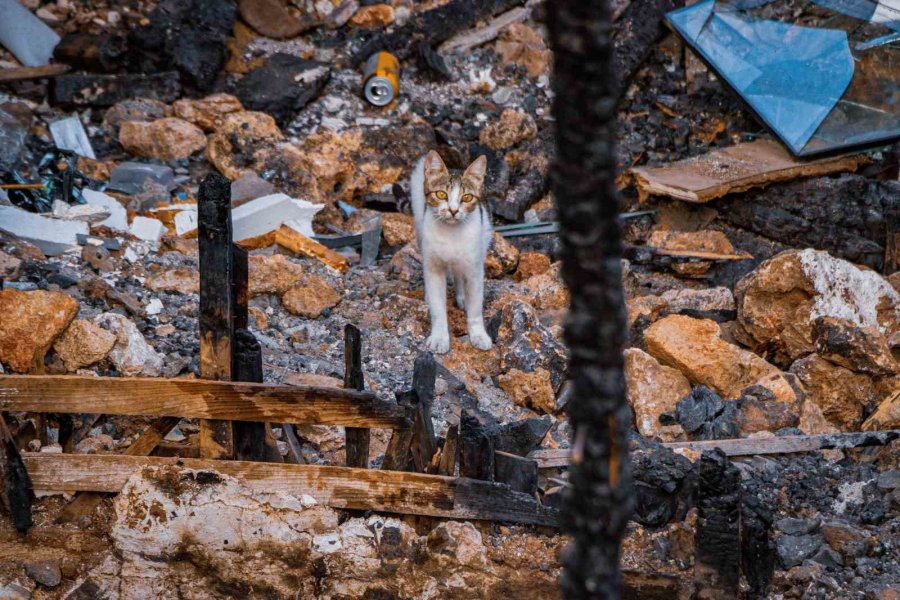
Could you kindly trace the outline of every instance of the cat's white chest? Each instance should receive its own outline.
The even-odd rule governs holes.
[[[432,260],[436,259],[447,266],[454,267],[466,266],[484,260],[485,247],[483,229],[479,223],[479,219],[477,215],[463,223],[451,225],[429,218],[424,223],[424,239],[423,254]]]

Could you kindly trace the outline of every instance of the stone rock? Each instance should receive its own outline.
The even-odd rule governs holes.
[[[517,267],[519,259],[519,250],[512,244],[505,239],[501,234],[494,232],[491,245],[485,260],[485,272],[487,277],[492,278],[497,278],[501,277],[505,274],[513,272]]]
[[[387,266],[387,270],[388,274],[408,283],[413,283],[419,281],[422,276],[422,259],[415,243],[409,243],[395,253]]]
[[[556,310],[568,308],[570,297],[569,292],[562,279],[561,270],[562,262],[552,264],[546,272],[534,276],[523,282],[528,294],[528,301],[536,310]]]
[[[243,107],[237,97],[223,93],[218,93],[199,99],[182,98],[172,103],[172,110],[176,116],[195,125],[205,131],[210,132],[217,130],[226,115],[243,110]]]
[[[737,402],[738,411],[736,421],[739,430],[740,436],[745,437],[756,432],[775,432],[782,429],[797,426],[799,421],[799,415],[794,409],[794,405],[775,401],[774,397],[768,389],[762,387],[757,395],[745,393]],[[749,390],[753,390],[752,386]]]
[[[54,342],[66,329],[78,313],[78,303],[65,293],[39,290],[25,292],[12,289],[0,290],[0,363],[7,365],[15,372],[24,373],[41,370],[43,366],[44,356]]]
[[[284,379],[284,384],[288,385],[303,386],[332,387],[343,388],[343,380],[334,377],[312,373],[288,373]]]
[[[775,527],[780,531],[788,535],[802,535],[811,534],[817,532],[821,525],[821,519],[817,518],[813,519],[791,518],[781,518],[775,522]]]
[[[505,65],[512,64],[520,65],[525,68],[529,76],[536,77],[548,71],[552,58],[552,54],[541,36],[530,27],[522,23],[513,23],[503,30],[496,45],[496,51]]]
[[[323,279],[315,275],[308,275],[303,278],[301,282],[284,293],[282,297],[282,302],[285,308],[292,314],[308,318],[315,319],[322,315],[324,311],[337,305],[341,299],[342,295]]]
[[[105,111],[103,119],[103,126],[110,136],[118,138],[119,130],[123,122],[152,122],[169,116],[169,107],[164,103],[158,100],[149,98],[137,98],[120,101]]]
[[[134,323],[124,316],[114,313],[104,313],[94,318],[94,323],[115,335],[116,341],[112,349],[109,353],[109,358],[120,373],[125,376],[137,376],[158,377],[162,372],[164,356],[156,352],[146,341]]]
[[[383,27],[393,23],[395,17],[393,7],[389,4],[374,4],[359,8],[349,20],[348,24],[353,27],[369,29]]]
[[[254,164],[256,153],[283,140],[283,135],[272,116],[262,112],[248,111],[241,111],[225,115],[216,133],[210,136],[206,152],[206,156],[218,171],[230,179],[235,180],[252,171],[249,167]]]
[[[632,328],[640,317],[651,323],[656,320],[660,313],[668,307],[668,303],[659,296],[655,295],[647,295],[627,300],[628,324]]]
[[[389,246],[402,246],[407,244],[416,240],[416,234],[414,218],[410,215],[399,213],[382,213],[382,233],[385,243]]]
[[[826,419],[843,431],[857,431],[863,419],[863,410],[878,399],[870,377],[856,373],[828,361],[818,355],[811,355],[794,362],[789,371],[796,375],[807,392],[807,402],[811,401],[820,407]]]
[[[802,404],[799,419],[798,427],[804,435],[814,435],[838,433],[840,430],[829,422],[825,417],[821,409],[815,402],[806,397]]]
[[[248,172],[231,183],[231,190],[232,208],[237,207],[247,202],[275,193],[275,186],[252,172]]]
[[[690,314],[696,314],[735,311],[736,307],[734,297],[730,289],[723,287],[718,288],[669,290],[660,295],[661,299],[665,301],[672,312]]]
[[[720,231],[710,230],[690,231],[657,230],[652,232],[647,241],[647,245],[663,249],[702,252],[708,252],[729,255],[735,254],[735,250],[725,234]],[[704,275],[713,264],[708,261],[701,261],[697,262],[688,262],[674,263],[672,268],[676,273],[688,277],[699,277]]]
[[[106,357],[116,342],[116,336],[104,329],[87,320],[75,319],[53,346],[66,368],[70,372],[98,363]]]
[[[178,118],[164,118],[151,122],[126,121],[122,123],[119,134],[119,142],[126,151],[134,155],[145,158],[153,158],[165,161],[177,160],[187,158],[206,147],[207,141],[203,131],[189,122]]]
[[[316,25],[317,20],[306,14],[297,15],[288,7],[288,3],[283,0],[239,0],[238,5],[241,17],[255,30],[264,36],[279,40],[293,38]]]
[[[819,317],[813,322],[812,337],[817,353],[831,362],[857,372],[875,376],[890,375],[900,372],[900,366],[894,358],[886,337],[876,327],[858,327],[850,320],[831,317]]]
[[[283,294],[298,284],[304,278],[304,270],[301,265],[280,254],[275,254],[270,256],[260,255],[250,255],[249,260],[249,295],[253,297],[263,294]]]
[[[255,306],[250,306],[248,309],[248,315],[250,319],[250,323],[253,328],[260,331],[265,331],[268,327],[268,316],[264,310]]]
[[[18,278],[21,268],[22,261],[18,258],[0,250],[0,278],[13,281]]]
[[[42,560],[40,561],[25,563],[25,569],[27,576],[44,587],[56,587],[61,583],[62,577],[59,560]]]
[[[896,390],[892,393],[889,391],[887,396],[883,399],[875,411],[864,423],[862,428],[866,431],[884,429],[893,429],[900,428],[900,390]]]
[[[733,438],[738,436],[738,414],[737,403],[732,401],[726,402],[714,392],[705,386],[695,386],[689,395],[676,402],[676,420],[693,439],[703,440]]]
[[[498,385],[504,392],[508,394],[516,405],[532,409],[539,413],[552,414],[556,411],[556,399],[553,386],[550,379],[550,374],[545,368],[538,368],[531,372],[524,372],[517,369],[512,369],[498,377]]]
[[[75,449],[76,453],[85,454],[99,454],[107,452],[116,448],[116,444],[114,440],[110,435],[101,433],[102,434],[88,436],[83,439],[76,445]]]
[[[862,270],[850,263],[812,249],[786,251],[764,262],[755,270],[739,281],[735,288],[739,320],[748,337],[757,347],[773,354],[776,364],[785,365],[816,350],[812,334],[815,321],[822,316],[842,319],[855,326],[877,330],[887,338],[900,330],[900,294],[883,278],[873,271]]]
[[[272,116],[279,125],[286,127],[298,112],[319,95],[330,78],[330,69],[323,63],[284,53],[276,53],[269,57],[266,62],[243,77],[236,85],[236,94],[242,104],[250,110],[263,112]]]
[[[501,114],[499,120],[490,123],[481,130],[478,141],[483,145],[495,151],[507,149],[523,141],[535,138],[537,134],[537,127],[532,117],[527,113],[511,109],[505,109]]]
[[[509,303],[496,315],[491,320],[491,330],[496,326],[497,335],[492,335],[500,349],[501,361],[501,369],[505,372],[515,369],[525,372],[532,372],[541,367],[549,372],[554,391],[558,392],[564,380],[567,356],[563,346],[546,327],[541,324],[535,311],[529,304],[516,300]]]
[[[805,560],[813,556],[822,544],[822,540],[821,536],[815,535],[785,535],[776,539],[776,549],[783,568],[789,568],[799,565]]]
[[[713,320],[697,319],[680,315],[670,315],[652,324],[645,332],[647,351],[662,363],[679,369],[691,382],[708,386],[726,398],[738,398],[746,387],[757,384],[770,389],[778,401],[791,403],[797,400],[796,394],[784,373],[760,357],[721,339],[718,325]]]
[[[519,256],[519,262],[514,277],[514,281],[522,281],[544,273],[550,268],[551,262],[550,258],[546,255],[538,252],[522,252]]]
[[[186,267],[180,267],[178,268],[162,270],[147,278],[145,284],[151,290],[158,291],[177,292],[183,294],[188,294],[199,293],[200,282],[199,279],[199,271],[195,269]]]
[[[645,352],[635,347],[624,350],[627,397],[634,414],[636,428],[645,438],[659,438],[665,442],[674,441],[681,431],[678,427],[660,425],[659,417],[664,413],[675,411],[677,402],[692,392],[690,382],[678,370],[662,365]]]
[[[850,525],[841,523],[828,523],[823,526],[822,531],[825,540],[829,546],[840,554],[844,558],[857,558],[863,556],[867,553],[872,541],[872,536],[866,531]]]

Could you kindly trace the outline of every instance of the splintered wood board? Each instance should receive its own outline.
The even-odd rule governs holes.
[[[0,375],[0,411],[63,413],[93,413],[117,415],[175,416],[184,418],[336,425],[364,428],[402,428],[409,425],[403,408],[394,403],[381,400],[370,392],[310,386],[293,386],[208,380],[63,376],[20,376]]]
[[[385,512],[463,519],[487,520],[551,526],[556,526],[556,511],[539,505],[531,496],[513,491],[507,486],[485,481],[408,472],[373,470],[359,468],[198,459],[188,459],[115,455],[92,455],[25,453],[23,457],[35,490],[61,490],[118,493],[133,474],[144,467],[181,467],[194,470],[211,471],[234,477],[254,490],[309,495],[322,504],[339,509],[370,510]]]
[[[629,173],[642,201],[653,195],[664,196],[695,203],[704,203],[731,193],[740,192],[778,182],[842,172],[852,172],[869,161],[864,155],[849,155],[808,160],[797,159],[775,141],[762,139],[751,142],[714,150],[706,154],[657,167],[639,167],[632,169]]]

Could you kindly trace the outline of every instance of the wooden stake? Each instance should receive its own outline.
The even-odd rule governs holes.
[[[198,205],[198,225],[200,272],[200,371],[203,379],[228,380],[232,378],[232,345],[234,314],[234,302],[232,290],[234,253],[232,243],[230,181],[214,171],[200,185]],[[200,424],[200,445],[201,455],[206,458],[234,458],[233,432],[230,423],[222,421],[202,420]]]
[[[345,361],[344,388],[363,391],[365,388],[362,360],[361,333],[357,327],[348,323],[344,330],[344,355]],[[368,429],[346,428],[346,464],[350,467],[368,468],[368,462],[370,443],[370,434]]]
[[[415,361],[413,375],[413,388],[415,395],[411,449],[414,463],[417,471],[425,472],[437,449],[431,413],[434,396],[436,373],[436,363],[433,356],[430,352],[424,352],[419,354]]]
[[[240,460],[254,460],[272,462],[283,462],[269,424],[262,422],[236,421],[232,423],[236,458]],[[262,355],[261,347],[253,335],[247,329],[235,329],[234,334],[233,378],[237,381],[262,383],[263,378]]]
[[[3,413],[0,413],[0,499],[11,516],[14,528],[21,534],[25,534],[33,524],[32,513],[33,494],[31,481],[28,470],[8,428]]]
[[[459,424],[449,426],[447,434],[441,453],[441,459],[439,464],[437,473],[441,475],[450,476],[454,476],[459,452]]]
[[[383,470],[405,471],[409,470],[412,460],[410,450],[413,434],[412,427],[394,428],[385,453],[382,466]],[[398,392],[396,396],[398,405],[402,407],[412,419],[413,406],[416,396],[415,391]]]
[[[489,481],[493,480],[495,468],[494,463],[494,448],[493,441],[476,418],[463,411],[460,420],[460,442],[459,469],[460,476]]]

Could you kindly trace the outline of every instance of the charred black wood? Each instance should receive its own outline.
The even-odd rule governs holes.
[[[493,479],[497,482],[509,485],[513,490],[534,496],[537,490],[538,476],[538,468],[535,460],[500,451],[495,451],[494,458],[495,475]]]
[[[364,375],[362,364],[362,356],[361,333],[357,327],[351,324],[346,324],[344,331],[344,356],[345,362],[344,385],[345,389],[365,390]],[[370,442],[370,433],[368,429],[346,428],[346,458],[347,466],[364,468],[368,468],[368,461]]]
[[[721,450],[703,453],[701,458],[697,496],[698,518],[695,536],[695,583],[698,597],[724,600],[738,598],[741,560],[740,520],[741,502],[740,473]]]
[[[57,414],[56,416],[58,423],[58,442],[63,449],[63,452],[70,453],[74,451],[74,422],[72,414]]]
[[[632,470],[635,483],[635,508],[633,519],[641,524],[655,527],[663,525],[675,519],[683,519],[695,502],[694,497],[696,492],[697,472],[691,461],[667,448],[641,440],[635,440],[636,443],[632,453]]]
[[[412,428],[393,430],[392,435],[385,453],[381,469],[388,470],[409,471],[413,462],[410,450],[413,436]],[[411,390],[396,393],[397,403],[407,408],[407,415],[413,420],[412,416],[413,406],[417,399],[416,391]]]
[[[94,34],[83,32],[73,32],[65,35],[54,49],[54,58],[77,69],[96,72],[109,72],[118,68],[122,63],[126,49],[126,40],[122,37]]]
[[[622,599],[627,600],[670,600],[679,597],[680,583],[678,576],[669,574],[657,573],[648,573],[625,570],[623,574],[623,582]]]
[[[282,53],[278,53],[271,56],[264,64],[247,74],[236,86],[235,92],[245,108],[268,113],[283,127],[292,120],[297,113],[320,94],[330,77],[330,70],[325,64]]]
[[[233,312],[233,330],[247,329],[248,325],[249,279],[249,260],[248,251],[237,244],[232,244],[233,259],[233,267],[231,288],[232,292]]]
[[[750,589],[750,598],[764,597],[774,573],[777,554],[770,533],[773,521],[773,516],[771,511],[763,505],[757,497],[751,494],[742,496],[741,515],[741,565],[742,573]]]
[[[813,247],[823,249],[834,255],[882,271],[889,231],[897,232],[900,221],[900,181],[874,181],[861,175],[845,174],[838,177],[821,177],[768,186],[763,190],[756,190],[714,202],[711,206],[718,209],[720,218],[736,226],[773,240],[798,248]]]
[[[6,424],[4,415],[0,413],[0,471],[2,482],[0,490],[0,497],[4,506],[10,515],[14,528],[21,534],[25,534],[33,524],[32,513],[32,505],[34,498],[31,481],[20,453]]]
[[[643,0],[630,3],[616,23],[613,36],[615,47],[613,58],[613,69],[616,74],[620,91],[624,90],[631,78],[646,58],[654,45],[663,35],[666,30],[664,19],[666,13],[684,4],[684,0]]]
[[[613,67],[612,17],[608,1],[599,0],[559,0],[548,5],[548,18],[554,57],[554,90],[553,115],[556,119],[557,151],[551,174],[559,212],[563,278],[571,292],[570,308],[564,335],[570,354],[568,374],[572,387],[567,411],[574,434],[574,453],[562,519],[563,530],[573,538],[570,550],[564,558],[563,591],[566,598],[619,598],[623,584],[618,565],[621,541],[633,509],[627,440],[630,414],[625,396],[623,349],[627,334],[622,277],[622,232],[618,217],[621,208],[616,186],[615,119],[617,101],[616,76]]]
[[[199,326],[200,330],[200,374],[204,379],[232,380],[233,335],[234,331],[233,261],[234,257],[232,237],[230,180],[215,172],[207,176],[200,186],[198,202],[198,227],[200,274]],[[232,430],[230,422],[205,420],[201,422],[200,445],[202,455],[208,458],[229,458],[235,455]]]
[[[266,423],[237,421],[232,423],[235,455],[238,460],[246,460],[274,462],[283,462],[274,439],[269,433],[269,427]],[[233,356],[232,377],[234,381],[263,383],[262,353],[261,346],[252,333],[245,329],[235,329],[233,340]]]
[[[413,432],[411,448],[413,458],[417,471],[424,473],[437,449],[431,413],[434,396],[436,373],[436,363],[433,356],[430,352],[423,352],[416,358],[413,374],[413,389],[415,393],[413,423]]]
[[[547,174],[537,170],[532,170],[520,177],[508,191],[505,197],[495,199],[492,205],[492,211],[496,215],[512,221],[517,221],[521,220],[526,210],[533,204],[542,198],[548,187],[549,181]]]
[[[486,432],[491,439],[495,450],[510,453],[523,457],[540,444],[552,426],[554,421],[552,417],[547,415],[543,417],[523,419],[506,424],[487,427]]]
[[[426,42],[420,42],[417,47],[417,63],[420,68],[434,79],[439,80],[451,80],[452,74],[443,57],[436,51],[432,45]]]
[[[169,103],[181,97],[181,87],[178,73],[173,70],[149,74],[119,74],[113,75],[73,74],[61,75],[51,80],[50,103],[55,105],[76,106],[109,107],[123,100],[135,98],[149,98]]]
[[[459,423],[448,427],[447,434],[442,447],[440,462],[438,466],[437,473],[441,475],[450,476],[454,477],[459,454]]]
[[[460,477],[464,477],[491,481],[494,477],[494,465],[495,451],[492,438],[474,416],[470,415],[467,411],[463,411],[460,420],[460,440],[459,471]]]

